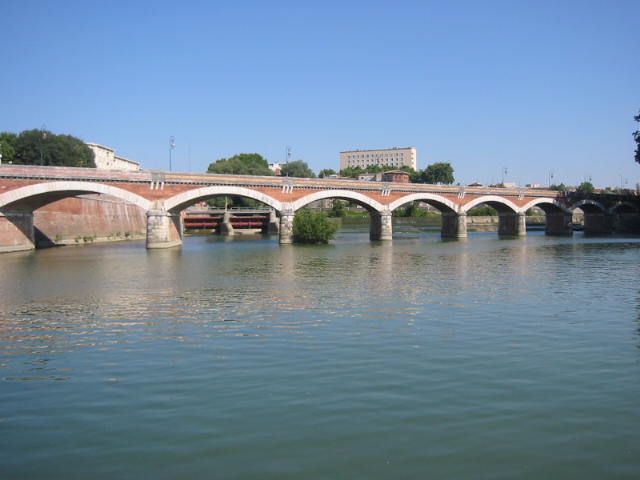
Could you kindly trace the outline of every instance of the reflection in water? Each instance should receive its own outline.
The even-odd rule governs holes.
[[[156,479],[170,476],[201,477],[214,469],[221,478],[286,477],[410,478],[417,475],[444,478],[538,478],[560,471],[568,477],[601,478],[640,470],[637,398],[639,301],[627,295],[629,285],[637,285],[638,239],[553,238],[532,234],[523,239],[501,240],[493,233],[472,234],[466,241],[444,241],[436,234],[411,232],[388,242],[370,242],[365,229],[341,234],[333,244],[322,246],[279,245],[272,237],[237,242],[215,237],[187,238],[182,249],[146,251],[141,243],[57,249],[4,256],[0,262],[0,361],[4,465],[11,477],[108,478],[137,474],[140,457]],[[34,451],[48,462],[30,462]],[[68,463],[69,452],[80,460]]]

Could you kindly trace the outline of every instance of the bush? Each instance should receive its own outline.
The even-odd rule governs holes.
[[[295,213],[293,224],[293,234],[294,242],[311,244],[320,243],[326,243],[333,238],[338,226],[330,220],[324,212],[320,211],[313,211],[306,209],[302,209]]]
[[[485,206],[481,206],[473,208],[467,212],[467,216],[497,216],[498,214],[497,210],[492,207],[488,205],[483,205]]]

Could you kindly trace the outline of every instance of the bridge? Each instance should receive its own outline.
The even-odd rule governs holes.
[[[148,248],[166,248],[181,245],[183,236],[182,211],[191,205],[220,195],[239,196],[254,199],[278,212],[280,243],[293,243],[292,226],[296,211],[318,200],[339,199],[354,202],[367,210],[370,216],[370,239],[375,240],[390,240],[392,236],[392,211],[410,202],[419,201],[432,205],[442,213],[442,237],[463,238],[467,236],[466,216],[470,209],[483,204],[493,206],[499,213],[498,233],[503,236],[520,236],[526,234],[525,213],[532,207],[539,207],[546,215],[546,234],[551,235],[571,235],[573,210],[580,207],[585,213],[584,228],[586,232],[609,232],[617,218],[639,212],[637,197],[609,195],[585,197],[565,196],[553,190],[520,188],[496,188],[360,181],[348,179],[310,179],[283,177],[177,173],[158,171],[123,172],[83,168],[0,165],[0,233],[0,252],[34,248],[34,210],[61,199],[89,193],[108,195],[137,206],[146,213],[146,244]]]

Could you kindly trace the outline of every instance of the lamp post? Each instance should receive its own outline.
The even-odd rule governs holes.
[[[291,156],[291,148],[290,146],[286,146],[285,151],[285,164],[286,172],[287,170],[286,176],[288,176],[288,163]]]
[[[47,136],[46,128],[46,124],[43,124],[40,129],[41,133],[40,150],[40,165],[42,166],[44,165],[43,156],[43,143]]]
[[[169,143],[169,170],[171,173],[172,169],[172,152],[175,147],[175,138],[174,136],[170,136]]]

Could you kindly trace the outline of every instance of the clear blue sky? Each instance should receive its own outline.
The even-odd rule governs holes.
[[[203,172],[211,161],[241,152],[258,152],[271,161],[284,161],[286,145],[291,145],[294,159],[304,159],[316,172],[324,167],[337,169],[340,150],[413,146],[418,149],[419,169],[435,162],[451,162],[457,181],[489,183],[500,179],[502,166],[507,168],[506,181],[547,184],[550,170],[556,183],[577,184],[590,176],[596,187],[640,182],[640,166],[634,162],[632,132],[640,126],[632,120],[640,108],[639,1],[361,1],[245,1],[121,2],[0,0],[0,51],[2,55],[0,131],[18,132],[43,125],[55,133],[66,133],[114,148],[118,154],[140,162],[144,168],[168,169],[168,138],[174,134],[173,170]]]

